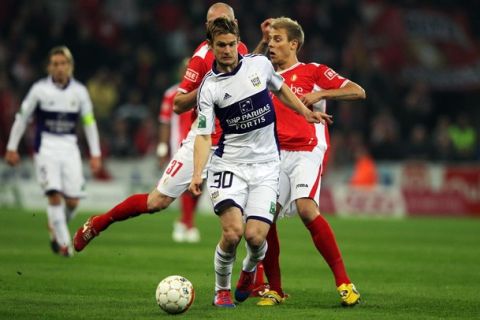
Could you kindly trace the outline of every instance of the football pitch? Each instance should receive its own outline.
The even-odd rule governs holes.
[[[30,211],[0,208],[0,319],[156,319],[172,317],[190,319],[454,319],[480,319],[480,296],[477,291],[480,280],[480,219],[422,218],[400,220],[382,219],[343,219],[327,217],[335,231],[350,276],[362,295],[362,304],[352,308],[344,308],[340,306],[332,275],[326,264],[314,248],[308,233],[297,217],[279,221],[278,226],[281,243],[281,260],[284,288],[291,296],[283,305],[272,307],[257,307],[255,298],[249,299],[234,309],[221,309],[212,307],[214,278],[213,254],[220,232],[218,218],[208,215],[198,215],[197,222],[203,240],[197,244],[178,244],[171,240],[172,223],[179,213],[174,211],[144,216],[113,225],[92,242],[84,251],[70,259],[51,254],[46,227],[46,217],[42,210]],[[174,316],[165,313],[157,306],[154,295],[158,282],[165,277],[174,274],[184,275],[192,282],[196,291],[195,303],[185,314]],[[236,283],[244,253],[243,241],[237,255],[232,282]],[[87,216],[81,213],[70,225],[72,233],[83,223]]]

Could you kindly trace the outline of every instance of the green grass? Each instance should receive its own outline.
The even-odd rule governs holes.
[[[49,250],[45,213],[0,208],[0,319],[155,319],[171,317],[190,319],[444,319],[471,319],[480,317],[480,298],[476,291],[480,280],[480,220],[435,218],[397,220],[328,218],[335,231],[350,275],[363,297],[362,305],[352,308],[340,308],[332,276],[322,258],[317,254],[305,229],[297,218],[279,221],[284,288],[292,296],[284,305],[271,308],[260,308],[255,305],[255,299],[250,299],[231,311],[211,307],[214,281],[213,268],[213,252],[220,233],[218,218],[201,214],[197,219],[203,241],[198,244],[175,244],[171,239],[172,222],[178,216],[175,212],[145,216],[113,225],[83,251],[69,260],[52,254]],[[157,282],[171,274],[180,274],[191,280],[196,290],[196,299],[189,312],[178,316],[170,316],[158,309],[154,297]],[[240,247],[232,281],[236,282],[244,252],[243,243]],[[71,223],[71,230],[75,230],[86,219],[87,215],[80,215]]]

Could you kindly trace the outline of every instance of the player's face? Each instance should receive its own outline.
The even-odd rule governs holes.
[[[56,54],[51,56],[48,67],[48,71],[50,75],[51,75],[55,82],[62,84],[66,84],[70,78],[72,70],[72,66],[67,57],[62,54]]]
[[[286,64],[292,57],[296,55],[296,41],[288,41],[288,37],[285,29],[271,29],[269,36],[269,53],[271,61],[274,65],[278,65],[280,66]]]
[[[238,39],[236,35],[230,33],[228,34],[223,34],[215,35],[211,47],[215,57],[218,66],[221,71],[228,71],[224,69],[229,69],[237,67],[238,62]]]

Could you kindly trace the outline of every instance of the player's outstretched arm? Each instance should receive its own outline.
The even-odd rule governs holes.
[[[253,52],[253,53],[258,54],[266,55],[268,51],[268,47],[270,28],[271,23],[273,19],[269,18],[262,22],[260,27],[262,32],[262,38]]]
[[[192,91],[187,93],[180,92],[180,91],[175,95],[173,103],[174,103],[173,110],[176,114],[180,114],[185,112],[191,109],[196,105],[197,93],[198,89],[196,89]]]
[[[189,191],[196,196],[202,195],[201,186],[203,181],[202,174],[204,168],[208,160],[212,143],[210,134],[206,135],[201,135],[197,134],[194,145],[194,170],[191,183],[189,187]]]
[[[366,98],[366,94],[364,89],[353,81],[349,81],[344,87],[337,89],[332,89],[309,93],[301,97],[300,99],[307,107],[323,99],[340,100],[353,100],[364,99]]]
[[[307,108],[285,83],[283,83],[282,86],[278,92],[273,92],[286,106],[299,113],[303,115],[308,122],[313,123],[317,123],[332,124],[332,116],[322,112],[314,112]]]

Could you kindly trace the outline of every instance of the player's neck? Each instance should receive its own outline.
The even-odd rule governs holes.
[[[287,59],[284,63],[278,64],[276,66],[276,70],[277,72],[286,70],[293,66],[294,65],[298,63],[298,59],[295,55],[294,57]]]
[[[69,82],[70,80],[70,78],[63,78],[65,79],[58,78],[54,78],[52,75],[52,82],[57,86],[61,88],[65,88]]]
[[[229,73],[233,71],[238,65],[238,59],[234,64],[228,65],[221,64],[217,62],[216,66],[217,70],[221,73]]]

